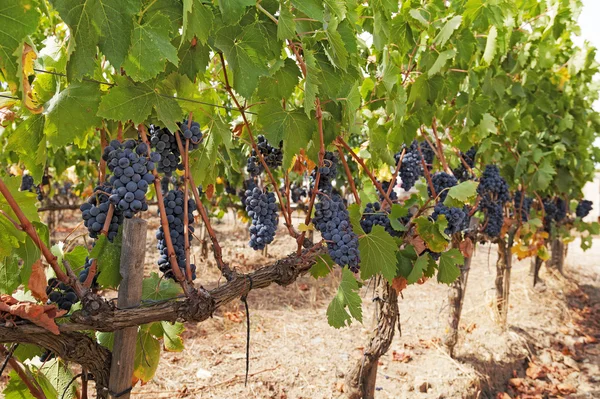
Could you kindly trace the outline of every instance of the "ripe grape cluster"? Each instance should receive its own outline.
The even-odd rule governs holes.
[[[271,146],[267,140],[262,134],[257,137],[257,147],[265,162],[270,169],[274,169],[282,165],[283,157],[283,153],[282,148],[283,142],[279,142],[279,148]],[[247,161],[247,171],[251,176],[255,177],[259,175],[263,172],[264,168],[260,160],[256,151],[253,148],[251,154]]]
[[[421,160],[423,159],[428,169],[431,169],[434,160],[435,154],[433,150],[427,142],[419,144],[415,139],[410,146],[406,147],[406,151],[399,171],[399,175],[402,182],[401,186],[405,191],[409,191],[413,187],[416,182],[424,173]],[[395,153],[395,162],[398,163],[402,152]],[[421,153],[418,152],[420,147]]]
[[[307,197],[308,193],[305,187],[301,185],[296,183],[292,183],[290,187],[290,195],[293,202],[297,204],[301,203],[303,198]]]
[[[333,188],[332,183],[335,178],[337,174],[338,158],[334,153],[330,152],[326,152],[324,156],[323,162],[323,166],[318,168],[319,173],[320,173],[318,189],[324,192],[330,192]],[[317,168],[315,168],[311,174],[311,190],[313,186],[316,178]]]
[[[464,209],[453,207],[447,207],[441,202],[436,204],[432,217],[435,221],[440,215],[444,215],[448,221],[448,225],[444,232],[448,235],[451,235],[459,232],[465,229],[466,225],[467,215]]]
[[[381,184],[383,191],[387,193],[389,188],[392,183],[389,181],[382,181]],[[398,197],[397,193],[392,189],[390,193],[389,198],[393,201],[397,201]],[[379,192],[380,200],[383,201],[384,197]],[[393,186],[397,185],[396,184],[396,181],[394,180]]]
[[[109,197],[113,189],[111,185],[106,182],[94,188],[94,194],[88,198],[88,200],[79,207],[84,221],[84,225],[88,230],[90,238],[97,238],[107,220],[110,202]],[[124,217],[123,212],[115,207],[107,233],[108,240],[112,242],[117,235],[119,226],[123,223]]]
[[[263,192],[260,188],[256,187],[251,190],[247,190],[245,194],[246,198],[245,203],[248,216],[253,218],[249,229],[250,235],[249,245],[255,250],[263,249],[266,245],[271,243],[274,238],[278,222],[277,212],[278,208],[276,201],[275,194],[271,192]]]
[[[530,209],[533,202],[533,198],[522,195],[524,194],[520,191],[516,191],[514,198],[514,206],[517,211],[520,209],[520,217],[523,222],[527,222],[529,218]]]
[[[113,140],[104,150],[103,157],[107,163],[108,168],[114,174],[108,179],[113,189],[109,201],[127,218],[132,218],[136,213],[147,210],[146,194],[149,184],[154,182],[154,176],[151,172],[155,167],[155,163],[159,162],[161,158],[159,154],[154,152],[147,158],[148,146],[144,143],[138,143],[133,140],[128,140],[122,143],[117,140]]]
[[[446,199],[448,193],[448,189],[458,184],[457,179],[453,175],[443,172],[438,172],[433,174],[431,178],[433,187],[441,203]],[[432,196],[431,187],[428,184],[428,193],[431,198]]]
[[[27,175],[23,174],[22,177],[21,182],[20,191],[31,191],[33,188],[34,184],[34,180],[32,176],[31,175]]]
[[[499,170],[496,165],[487,165],[481,177],[477,191],[481,198],[479,205],[479,209],[485,212],[487,218],[484,231],[489,237],[497,237],[500,233],[504,222],[503,205],[511,199],[507,182],[500,176]]]
[[[150,127],[150,142],[153,149],[160,155],[160,159],[157,162],[157,171],[164,174],[166,176],[171,176],[174,171],[179,170],[183,170],[183,165],[181,162],[181,156],[175,136],[166,128],[159,128],[152,125]]]
[[[164,196],[163,201],[169,227],[170,236],[175,252],[177,263],[183,274],[185,274],[186,264],[184,226],[184,193],[180,190],[170,190]],[[156,237],[158,241],[157,248],[161,255],[158,261],[160,271],[164,273],[165,277],[175,279],[170,262],[163,228],[161,225],[156,233]],[[188,236],[191,241],[194,228],[192,225],[194,220],[193,211],[196,207],[195,201],[191,197],[188,201]],[[196,279],[196,266],[191,263],[192,279]]]
[[[552,221],[555,221],[557,217],[558,211],[558,209],[555,202],[552,198],[545,198],[543,201],[544,212],[545,214],[544,218],[545,224],[547,228],[551,225]]]
[[[358,236],[353,232],[349,218],[349,214],[340,196],[336,194],[331,195],[319,194],[319,201],[315,206],[315,215],[313,221],[316,227],[321,233],[323,237],[327,242],[328,250],[329,254],[335,263],[341,266],[348,265],[350,270],[354,272],[358,271],[360,262],[358,244]]]
[[[559,222],[565,219],[567,215],[567,202],[561,197],[557,197],[555,202],[556,204],[557,210],[556,217],[556,221]]]
[[[458,180],[462,182],[464,181],[473,179],[474,177],[468,170],[461,161],[458,167],[453,170],[453,174]],[[460,152],[460,154],[465,163],[472,169],[475,164],[475,158],[477,151],[477,147],[471,147],[466,153]]]
[[[46,288],[46,293],[48,296],[48,303],[56,303],[60,309],[70,311],[73,304],[79,302],[79,299],[72,288],[66,284],[61,282],[55,278],[51,278],[48,280],[48,284]]]
[[[576,208],[576,216],[581,218],[585,217],[589,214],[593,207],[593,202],[585,199],[579,202]]]
[[[184,138],[185,139],[189,140],[189,151],[195,150],[199,146],[203,139],[203,135],[200,128],[200,124],[192,121],[190,125],[188,120],[184,120],[180,126],[181,131]],[[185,142],[182,143],[185,149]]]
[[[361,221],[361,226],[366,234],[371,233],[373,226],[378,225],[384,227],[385,231],[392,236],[398,237],[403,233],[392,228],[388,214],[381,209],[380,203],[376,202],[374,203],[368,203],[364,211]]]
[[[256,186],[257,188],[256,182],[252,179],[245,179],[243,183],[243,189],[239,190],[238,195],[240,199],[243,206],[245,207],[247,195],[245,194],[249,191],[252,192],[252,191]]]

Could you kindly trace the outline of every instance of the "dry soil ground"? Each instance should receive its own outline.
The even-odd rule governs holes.
[[[529,261],[514,262],[507,332],[499,331],[494,318],[495,246],[481,245],[477,247],[469,278],[455,359],[450,358],[439,344],[446,328],[448,287],[432,281],[406,288],[399,303],[402,335],[396,334],[390,350],[380,361],[376,398],[542,398],[551,397],[582,398],[600,398],[600,324],[600,239],[596,239],[592,249],[584,253],[575,241],[569,248],[565,278],[542,269],[543,283],[534,289],[529,274]],[[248,298],[251,320],[250,374],[248,385],[244,387],[246,330],[244,307],[240,300],[222,308],[207,322],[186,324],[184,352],[163,354],[156,377],[144,386],[137,385],[132,392],[133,398],[336,398],[344,396],[344,373],[360,358],[373,324],[372,286],[362,290],[365,321],[340,330],[327,326],[326,308],[337,288],[339,273],[331,276],[317,281],[307,275],[288,287],[271,286],[267,289],[252,291]],[[281,230],[265,256],[248,248],[244,224],[227,219],[214,225],[228,261],[240,271],[252,270],[294,250],[296,243]],[[197,243],[194,252],[199,281],[208,289],[219,283],[218,274],[211,256],[203,258]],[[153,235],[159,220],[153,219],[149,223],[146,274],[157,270]]]

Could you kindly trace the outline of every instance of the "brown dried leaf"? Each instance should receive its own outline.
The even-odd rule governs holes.
[[[573,393],[577,392],[577,389],[570,384],[566,383],[558,383],[556,387],[560,393],[564,395]]]
[[[535,364],[530,362],[529,365],[528,369],[526,370],[526,374],[529,378],[534,379],[538,379],[545,378],[547,374],[545,367],[541,366]]]
[[[396,291],[399,295],[401,291],[407,287],[407,281],[404,277],[400,276],[401,277],[395,277],[393,280],[392,285],[392,289],[393,287]]]
[[[44,303],[47,299],[46,289],[47,283],[44,267],[40,258],[32,264],[32,272],[28,282],[27,283],[29,289],[32,293],[34,297]]]
[[[56,335],[60,333],[54,319],[68,313],[64,310],[60,310],[54,305],[41,305],[31,302],[18,302],[16,299],[9,295],[4,294],[0,296],[0,311],[8,313],[30,321],[37,325],[46,329]]]
[[[206,189],[205,192],[207,199],[211,200],[214,194],[215,190],[215,188],[213,184],[209,184]]]
[[[426,245],[424,241],[421,237],[417,236],[410,236],[408,240],[408,244],[410,244],[414,247],[417,254],[421,254],[426,248]]]
[[[474,248],[473,241],[469,238],[467,238],[459,243],[459,248],[462,254],[465,258],[469,258],[472,256]]]
[[[409,354],[405,352],[398,352],[394,350],[392,353],[392,360],[395,361],[403,363],[408,363],[411,359],[412,361],[412,356]]]
[[[496,397],[496,399],[512,399],[511,396],[504,392],[499,392]]]
[[[240,310],[239,312],[226,312],[224,313],[224,317],[231,321],[235,323],[241,323],[243,320],[244,315],[243,314]]]
[[[518,388],[524,385],[524,379],[522,378],[513,378],[509,379],[509,385],[515,388]]]

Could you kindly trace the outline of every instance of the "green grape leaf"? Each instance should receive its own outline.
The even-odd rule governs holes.
[[[201,0],[183,0],[184,7],[183,22],[182,45],[184,41],[191,41],[195,36],[202,44],[206,45],[209,36],[213,28],[213,23],[215,18],[212,9],[203,4]]]
[[[417,282],[423,275],[428,265],[430,256],[429,254],[425,253],[417,258],[413,265],[413,267],[407,278],[407,284],[413,284]]]
[[[407,245],[404,249],[400,250],[396,253],[397,265],[397,276],[401,276],[407,279],[414,267],[414,263],[418,257],[414,248],[412,245]]]
[[[96,339],[99,344],[103,346],[112,351],[113,350],[114,342],[114,333],[112,332],[96,332]]]
[[[89,254],[87,249],[83,246],[75,246],[71,251],[66,253],[64,257],[69,263],[71,267],[74,271],[78,271],[82,269],[85,263],[85,259],[87,258]]]
[[[131,47],[127,57],[123,64],[123,67],[129,76],[135,81],[142,82],[156,77],[160,72],[164,71],[167,60],[177,66],[178,60],[177,49],[170,43],[169,32],[171,27],[171,23],[168,18],[158,13],[157,13],[140,24],[135,21],[131,41]]]
[[[228,25],[232,25],[239,21],[246,11],[246,7],[256,4],[254,0],[219,0],[219,5],[224,22]]]
[[[277,32],[277,37],[279,40],[294,39],[296,35],[296,26],[293,15],[288,5],[282,3],[280,5],[278,21]]]
[[[308,142],[311,138],[313,132],[316,128],[315,123],[308,118],[305,113],[299,110],[290,111],[283,108],[279,102],[275,100],[268,100],[265,104],[260,106],[258,113],[258,120],[262,125],[268,139],[273,146],[277,146],[283,139],[283,151],[284,155],[283,164],[283,169],[288,169],[295,155],[299,153],[301,148],[306,148]]]
[[[73,83],[60,92],[55,95],[47,104],[45,132],[50,146],[57,148],[61,148],[73,143],[76,138],[84,137],[96,127],[101,126],[102,120],[96,115],[100,101],[100,91],[97,83],[85,82]]]
[[[31,222],[39,222],[40,220],[36,205],[37,200],[35,194],[28,191],[19,191],[21,180],[21,176],[13,176],[11,177],[3,177],[3,180],[14,199],[27,219]],[[18,219],[7,202],[4,196],[0,195],[0,209],[8,214],[13,220],[18,221]],[[20,237],[24,237],[22,232],[18,232]],[[12,223],[7,223],[12,227]],[[14,227],[9,231],[15,230]],[[2,219],[7,220],[3,216]]]
[[[121,280],[120,267],[120,262],[122,239],[122,226],[121,226],[117,235],[112,243],[108,241],[107,237],[103,235],[100,236],[97,241],[89,256],[89,257],[97,260],[97,266],[98,284],[103,287],[117,288]]]
[[[149,277],[145,278],[142,284],[142,300],[152,300],[159,301],[171,299],[177,297],[182,293],[182,289],[180,285],[171,279],[161,279],[156,272],[152,272]]]
[[[326,32],[327,37],[329,44],[327,53],[335,66],[345,71],[347,70],[348,64],[348,52],[345,46],[339,31],[337,31],[337,26],[333,24],[330,24]]]
[[[548,188],[553,178],[556,174],[556,169],[552,166],[550,158],[545,158],[543,162],[538,167],[533,175],[532,184],[530,188],[535,191],[542,191]]]
[[[417,233],[422,238],[429,249],[434,252],[442,252],[446,247],[448,243],[440,229],[443,231],[447,225],[446,221],[446,226],[440,225],[440,223],[430,221],[428,217],[420,217],[415,220]]]
[[[300,76],[300,71],[295,62],[292,59],[288,58],[284,61],[278,61],[272,69],[276,68],[272,75],[267,77],[261,77],[257,93],[260,98],[267,98],[286,99],[290,97],[298,84]]]
[[[204,186],[215,183],[217,176],[215,165],[220,153],[222,144],[227,142],[232,134],[229,128],[220,117],[214,117],[208,126],[208,137],[204,143],[202,150],[190,156],[190,169],[195,182]]]
[[[438,56],[438,57],[434,63],[428,71],[428,76],[432,76],[440,72],[441,70],[445,65],[447,61],[451,59],[456,55],[456,51],[453,49],[449,50],[448,50],[441,52]]]
[[[461,24],[462,20],[462,16],[458,15],[459,16],[455,16],[446,22],[434,40],[434,44],[440,48],[443,47],[450,38],[455,30],[459,28]]]
[[[364,235],[365,233],[360,223],[362,216],[360,206],[356,203],[355,203],[348,206],[349,217],[354,233],[360,236]]]
[[[68,51],[69,57],[67,65],[67,74],[69,79],[79,81],[85,76],[92,76],[96,65],[97,46],[99,39],[99,28],[97,25],[97,18],[102,14],[98,12],[98,1],[64,0],[52,0],[51,2],[58,12],[63,21],[69,26],[70,34],[70,39],[68,47]]]
[[[317,279],[329,275],[335,264],[331,258],[328,254],[318,255],[315,263],[309,270],[309,272],[313,278]]]
[[[45,376],[56,391],[61,393],[61,399],[64,398],[68,399],[77,398],[77,384],[73,384],[71,380],[73,379],[73,374],[69,368],[65,364],[65,363],[57,358],[46,361],[44,365],[40,369],[41,373],[40,374]]]
[[[160,342],[151,333],[147,331],[147,328],[141,327],[138,331],[136,346],[136,352],[134,364],[134,372],[133,377],[138,379],[145,383],[149,381],[153,378],[158,366],[160,359]]]
[[[21,155],[21,159],[36,182],[40,182],[43,175],[47,157],[47,150],[46,139],[44,131],[45,116],[41,114],[31,116],[19,124],[15,130],[8,138],[7,150],[12,150]]]
[[[37,246],[29,236],[27,236],[24,243],[19,243],[19,247],[15,248],[14,252],[23,262],[22,266],[21,264],[20,277],[22,282],[26,282],[28,288],[29,279],[32,271],[32,266],[34,262],[41,258],[41,252]],[[41,235],[40,233],[37,234]]]
[[[483,61],[489,65],[491,64],[493,60],[496,53],[497,48],[497,44],[498,32],[496,27],[492,26],[489,31],[484,52],[483,57]]]
[[[479,183],[474,181],[468,180],[450,188],[447,193],[446,199],[444,201],[444,205],[451,207],[460,207],[468,203],[477,196],[477,188]]]
[[[179,73],[188,77],[191,81],[195,81],[197,76],[204,73],[208,64],[210,55],[210,48],[207,46],[199,43],[193,44],[190,42],[186,42],[181,45],[178,52],[178,56],[180,60],[179,65]]]
[[[134,27],[134,17],[141,7],[142,0],[97,0],[97,3],[94,18],[98,19],[97,23],[100,28],[99,48],[115,69],[119,69],[127,56],[131,41],[132,32]]]
[[[336,295],[332,300],[327,309],[327,317],[329,325],[337,329],[351,324],[353,318],[362,323],[362,301],[358,293],[359,289],[359,284],[354,275],[346,266],[342,270],[342,279]]]
[[[405,203],[401,205],[399,204],[393,204],[390,212],[388,215],[392,228],[397,231],[405,231],[408,229],[404,224],[403,225],[399,219],[408,215],[409,209],[412,205],[408,205]]]
[[[184,330],[184,325],[178,322],[172,323],[163,320],[160,324],[161,324],[163,331],[163,346],[166,351],[175,352],[179,352],[183,351],[184,347],[183,340],[181,336]]]
[[[37,397],[31,394],[28,387],[14,370],[11,370],[9,374],[9,381],[2,393],[4,399],[35,399]],[[58,398],[59,394],[43,373],[37,372],[33,373],[27,365],[25,367],[29,375],[35,375],[35,379],[37,383],[41,388],[46,398]]]
[[[464,265],[464,258],[460,251],[456,248],[452,248],[445,252],[441,253],[439,263],[438,282],[448,284],[450,284],[456,280],[460,275],[460,270],[458,266]]]
[[[40,347],[32,344],[28,344],[20,343],[14,352],[14,355],[19,361],[24,362],[29,359],[31,359],[36,356],[40,356],[45,351]]]
[[[130,120],[137,125],[145,122],[154,107],[156,110],[158,118],[161,123],[172,131],[176,131],[178,127],[176,123],[181,117],[182,111],[175,99],[168,96],[163,96],[157,92],[153,86],[145,83],[136,83],[124,78],[119,78],[117,86],[111,88],[109,92],[102,97],[98,111],[99,116],[111,120],[124,122]]]
[[[324,11],[323,2],[316,0],[292,0],[292,4],[296,9],[305,14],[310,18],[314,19],[323,23],[324,19]]]
[[[19,258],[15,256],[8,256],[0,260],[0,293],[5,294],[12,294],[18,287],[21,283],[21,279],[19,271]]]
[[[381,273],[390,283],[396,275],[396,266],[397,262],[396,257],[397,245],[393,238],[386,232],[382,226],[375,225],[369,234],[359,237],[359,248],[361,261],[360,265],[361,279],[365,280],[379,273]]]
[[[11,80],[18,75],[17,73],[18,69],[17,60],[13,53],[21,46],[26,37],[34,32],[39,23],[40,15],[36,0],[3,0],[0,9],[0,25],[2,28],[0,31],[0,69],[6,68],[8,74],[4,74],[2,78]]]
[[[305,62],[307,70],[304,86],[304,106],[306,115],[310,117],[311,111],[315,109],[315,103],[316,97],[319,93],[319,76],[320,71],[317,66],[316,59],[313,52],[309,50],[305,50],[304,53]]]

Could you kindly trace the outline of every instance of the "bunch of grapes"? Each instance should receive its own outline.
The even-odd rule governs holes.
[[[557,197],[555,202],[556,204],[557,210],[556,217],[555,221],[559,222],[565,219],[567,215],[567,202],[561,197]]]
[[[392,228],[388,214],[381,209],[380,203],[376,202],[374,203],[369,203],[367,204],[360,223],[363,229],[367,234],[371,232],[374,225],[379,225],[384,227],[385,231],[392,236],[398,237],[403,233]]]
[[[448,193],[448,189],[458,184],[457,179],[453,175],[443,172],[438,172],[433,174],[431,178],[433,187],[441,203],[446,199]],[[427,187],[429,196],[432,197],[432,193],[429,184]]]
[[[278,219],[277,215],[278,207],[276,201],[275,194],[268,191],[264,193],[260,188],[256,187],[254,189],[246,191],[246,198],[245,203],[248,216],[252,218],[251,225],[249,229],[251,238],[249,244],[254,250],[262,249],[273,241],[278,223]]]
[[[229,195],[236,195],[236,189],[227,181],[225,181],[224,188],[225,193]]]
[[[319,201],[315,206],[315,215],[313,221],[316,228],[327,242],[328,250],[329,254],[336,264],[341,266],[348,265],[350,270],[354,272],[358,272],[360,263],[358,244],[358,237],[352,230],[348,212],[340,196],[336,194],[332,195],[318,194]]]
[[[290,189],[291,198],[294,203],[298,204],[302,202],[302,198],[306,198],[308,195],[308,193],[305,187],[300,184],[294,183],[292,183]]]
[[[185,215],[184,214],[184,193],[180,190],[170,190],[165,195],[163,200],[169,226],[170,237],[173,245],[178,265],[185,276],[186,264],[184,226]],[[160,226],[156,234],[158,242],[157,247],[161,255],[158,261],[160,271],[164,273],[165,277],[175,279],[170,262],[163,228]],[[188,199],[188,236],[191,241],[194,228],[192,225],[194,220],[193,211],[196,207],[196,202],[192,199]],[[192,279],[196,279],[196,266],[191,263]]]
[[[160,154],[153,152],[147,158],[148,146],[144,143],[138,143],[134,140],[128,140],[121,144],[118,140],[113,140],[104,150],[103,158],[106,160],[108,168],[114,174],[110,177],[109,181],[113,188],[110,201],[119,211],[123,212],[123,217],[130,218],[140,211],[146,211],[148,207],[146,200],[146,194],[149,184],[154,182],[154,176],[151,172],[155,167],[155,163],[161,161]]]
[[[544,220],[546,227],[549,227],[553,221],[557,219],[557,215],[559,211],[554,200],[551,198],[547,198],[543,200],[544,214],[545,212]]]
[[[191,122],[188,128],[188,120],[184,120],[180,126],[181,131],[184,138],[185,139],[189,140],[189,150],[191,151],[196,149],[203,140],[203,135],[200,128],[200,124],[196,122]],[[183,145],[185,149],[185,142],[182,142]]]
[[[441,202],[436,204],[432,217],[435,221],[440,215],[444,215],[448,221],[448,225],[444,232],[448,235],[451,235],[459,232],[465,229],[465,220],[468,219],[464,209],[453,207],[447,207]]]
[[[508,189],[508,185],[504,179],[500,176],[499,169],[494,165],[487,165],[481,178],[477,191],[481,198],[479,206],[479,209],[485,212],[487,218],[484,231],[489,237],[497,237],[500,233],[504,222],[503,205],[511,199]]]
[[[20,191],[31,191],[33,188],[34,184],[34,180],[32,176],[31,175],[27,175],[23,174],[21,180]]]
[[[593,207],[593,202],[585,199],[579,202],[576,208],[576,216],[580,218],[586,217],[589,214]]]
[[[435,157],[435,152],[428,142],[424,141],[420,143],[420,145],[421,153],[425,162],[427,166],[428,170],[432,170],[433,164]]]
[[[79,273],[78,278],[80,282],[80,283],[84,283],[88,277],[90,268],[94,260],[93,258],[86,257],[86,258],[83,270]],[[98,285],[97,281],[98,277],[98,273],[97,271],[93,278],[92,283],[92,287],[97,289]]]
[[[514,198],[514,206],[517,211],[520,209],[520,217],[523,222],[527,222],[529,218],[530,209],[533,202],[533,198],[522,195],[524,194],[520,191],[516,191]]]
[[[283,157],[283,153],[282,148],[283,142],[279,142],[279,148],[271,146],[263,135],[259,135],[257,138],[257,147],[265,162],[270,169],[274,169],[282,165]],[[264,168],[259,159],[257,152],[253,149],[250,156],[247,161],[247,171],[251,176],[255,177],[259,175],[263,172]]]
[[[473,179],[474,177],[468,170],[461,161],[458,167],[453,170],[453,174],[458,180],[462,182],[464,181]],[[460,154],[465,163],[472,169],[475,164],[475,158],[477,151],[477,147],[472,147],[465,153],[461,152]]]
[[[111,185],[106,182],[94,188],[94,194],[84,203],[79,207],[84,221],[84,225],[87,229],[91,238],[97,238],[103,227],[107,219],[110,202],[109,197],[113,189]],[[119,226],[122,224],[124,217],[123,212],[115,207],[107,233],[108,240],[112,242],[117,235]]]
[[[389,188],[392,183],[389,181],[382,181],[381,184],[383,191],[387,193]],[[393,201],[397,201],[398,197],[397,193],[392,189],[390,193],[389,198]],[[383,201],[384,199],[380,192],[379,194],[380,196],[380,200]],[[393,186],[397,185],[396,184],[396,181],[394,180]]]
[[[245,179],[243,183],[243,189],[239,190],[238,195],[240,199],[243,206],[245,207],[247,195],[245,194],[249,191],[252,192],[252,191],[256,186],[257,188],[256,182],[252,179]]]
[[[157,171],[170,177],[175,170],[183,170],[183,165],[181,162],[181,156],[175,136],[166,128],[161,129],[152,125],[151,124],[150,129],[151,136],[150,142],[154,150],[160,155],[160,159],[157,162]]]
[[[48,296],[48,303],[56,303],[60,309],[70,311],[73,304],[79,302],[79,299],[72,288],[66,284],[61,282],[55,278],[50,278],[48,281],[48,285],[46,288],[46,293]]]
[[[332,183],[335,178],[337,174],[338,158],[334,153],[330,152],[326,152],[324,156],[323,166],[318,168],[320,174],[318,190],[325,193],[331,193],[333,188]],[[311,175],[311,190],[313,186],[316,179],[317,168],[315,168]]]
[[[402,182],[401,186],[405,191],[409,191],[423,174],[423,170],[420,155],[417,148],[418,144],[415,139],[406,150],[399,172],[399,175]],[[395,153],[395,162],[398,163],[402,152]]]

